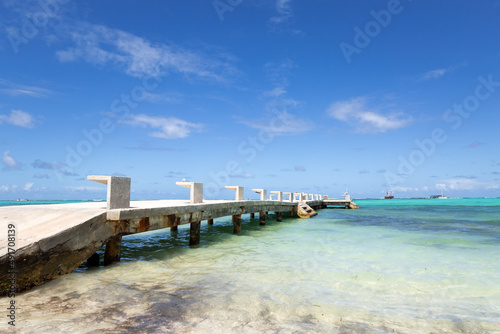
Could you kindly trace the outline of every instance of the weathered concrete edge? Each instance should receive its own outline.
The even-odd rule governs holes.
[[[66,274],[70,273],[101,248],[106,241],[115,233],[113,223],[106,221],[106,213],[103,212],[81,223],[59,233],[30,244],[19,249],[14,253],[15,265],[15,273],[9,273],[10,265],[9,254],[0,257],[0,296],[4,296],[9,293],[11,285],[11,278],[15,279],[18,293],[32,288]]]

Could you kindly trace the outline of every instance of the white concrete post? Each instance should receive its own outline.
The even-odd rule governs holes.
[[[203,203],[203,183],[191,182],[176,182],[176,185],[191,189],[190,190],[190,203],[193,204],[199,203]]]
[[[293,202],[293,197],[291,192],[284,192],[283,195],[288,196],[288,199],[285,201],[292,202]]]
[[[324,195],[324,200],[329,200],[329,195]]]
[[[300,201],[304,201],[307,200],[307,195],[305,193],[301,193]]]
[[[235,199],[237,201],[243,201],[244,199],[244,187],[240,186],[225,186],[226,189],[234,190],[236,192]]]
[[[260,200],[267,200],[267,190],[265,189],[253,189],[251,190],[257,193],[260,193],[261,197]]]
[[[274,198],[275,194],[271,194],[269,197],[269,200],[274,200]]]
[[[124,208],[130,208],[130,202],[131,178],[127,177],[109,176],[99,175],[88,175],[87,178],[88,180],[97,182],[103,184],[107,185],[107,208],[108,210]]]
[[[270,192],[277,195],[277,201],[278,201],[282,202],[283,200],[283,192],[279,191],[272,191]]]

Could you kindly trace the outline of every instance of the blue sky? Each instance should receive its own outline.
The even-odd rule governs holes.
[[[224,185],[246,186],[245,197],[257,198],[250,188],[326,194],[338,198],[348,186],[353,198],[382,197],[389,186],[397,197],[427,196],[443,192],[450,196],[500,196],[499,114],[500,100],[500,1],[310,1],[284,0],[156,1],[91,1],[83,3],[69,0],[16,1],[2,0],[0,14],[0,152],[2,156],[0,199],[82,199],[105,198],[105,186],[85,180],[88,174],[128,176],[132,178],[132,199],[188,198],[187,190],[174,184],[182,179],[205,183],[205,198],[233,198],[233,191],[221,189]]]

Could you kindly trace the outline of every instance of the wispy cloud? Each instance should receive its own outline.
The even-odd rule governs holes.
[[[8,150],[3,153],[3,155],[2,159],[4,166],[5,164],[4,170],[20,170],[22,165],[15,160],[10,154],[10,151]]]
[[[381,133],[390,130],[396,130],[408,126],[412,121],[411,117],[405,115],[399,112],[386,114],[382,114],[376,107],[368,107],[366,99],[362,97],[344,101],[333,102],[326,111],[329,116],[343,122],[345,122],[353,126],[356,132],[363,133]]]
[[[280,24],[286,22],[292,17],[293,13],[290,4],[291,0],[276,0],[275,7],[278,14],[277,16],[274,16],[270,19],[271,23],[276,24]]]
[[[245,179],[254,178],[255,176],[254,174],[246,172],[241,172],[243,173],[231,174],[230,173],[229,177],[234,178],[241,178]]]
[[[34,183],[32,182],[27,182],[23,188],[23,190],[27,191],[31,191],[32,187],[33,189]]]
[[[122,122],[130,125],[137,126],[146,127],[154,129],[158,129],[158,131],[149,132],[149,136],[158,138],[171,139],[186,138],[194,131],[200,131],[203,127],[203,125],[198,123],[192,123],[173,117],[168,117],[150,116],[142,114],[137,115],[131,115],[129,120],[123,121]]]
[[[304,166],[299,165],[295,165],[294,170],[297,171],[304,172],[306,171],[306,167]]]
[[[69,28],[71,37],[76,46],[55,52],[57,57],[62,62],[73,62],[80,59],[98,66],[113,66],[118,69],[133,77],[155,76],[162,76],[172,72],[224,81],[226,77],[236,74],[237,70],[230,63],[230,57],[226,54],[219,54],[211,55],[198,51],[188,50],[176,45],[156,44],[138,36],[118,29],[114,29],[99,25],[94,25],[86,23],[81,23]]]
[[[250,127],[270,133],[274,135],[288,135],[307,132],[313,129],[314,125],[312,121],[305,119],[301,119],[290,113],[285,111],[281,112],[276,112],[276,114],[270,114],[263,119],[257,120],[240,120],[239,123],[243,124]]]
[[[473,142],[471,143],[464,148],[475,148],[483,145],[483,143],[477,142]]]
[[[437,79],[443,76],[451,70],[444,68],[439,68],[441,69],[437,69],[429,71],[422,75],[421,80],[424,81],[432,79]]]
[[[67,170],[65,169],[66,165],[60,162],[49,162],[43,161],[39,159],[36,159],[32,164],[31,162],[32,167],[37,169],[41,169],[52,170],[58,173],[59,174],[66,176],[78,176],[78,174]]]
[[[34,178],[40,179],[44,179],[44,178],[48,179],[50,178],[48,174],[42,174],[36,173],[38,174],[34,174],[33,177]]]
[[[12,96],[27,96],[39,98],[43,98],[51,96],[56,94],[55,92],[48,89],[43,88],[34,86],[23,85],[14,83],[10,81],[0,78],[0,93],[5,94]]]
[[[442,183],[436,184],[436,189],[451,190],[483,190],[500,189],[500,184],[495,182],[479,181],[473,178],[456,178],[452,179],[443,180]]]
[[[28,113],[21,110],[11,110],[10,115],[0,115],[0,124],[5,123],[9,124],[26,128],[33,128],[34,126],[34,120],[33,116]]]
[[[425,81],[438,79],[446,75],[447,74],[454,72],[456,70],[461,67],[467,66],[467,62],[463,62],[463,63],[456,65],[440,68],[434,69],[427,72],[420,76],[421,77],[417,80],[420,81]]]

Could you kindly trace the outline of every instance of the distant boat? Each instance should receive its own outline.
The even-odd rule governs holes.
[[[391,189],[387,189],[386,192],[385,199],[394,199],[393,193]]]
[[[443,195],[443,189],[441,189],[441,194],[439,195],[434,195],[429,198],[433,199],[449,199],[449,197]]]

